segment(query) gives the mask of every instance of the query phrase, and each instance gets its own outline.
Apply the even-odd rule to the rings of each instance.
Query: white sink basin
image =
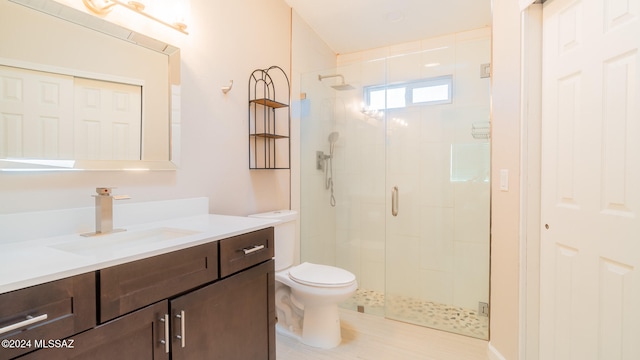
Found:
[[[93,237],[86,237],[70,242],[53,245],[50,247],[60,250],[80,255],[96,255],[100,256],[106,253],[118,253],[131,252],[137,250],[144,250],[145,247],[151,247],[155,244],[174,239],[191,235],[197,233],[197,231],[164,227],[151,229],[128,231],[109,234]]]

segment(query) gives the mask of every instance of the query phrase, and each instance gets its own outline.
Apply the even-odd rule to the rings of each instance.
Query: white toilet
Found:
[[[354,273],[336,267],[309,263],[306,262],[293,267],[295,246],[295,226],[298,212],[290,210],[282,210],[253,215],[249,217],[276,219],[282,221],[274,226],[275,244],[276,298],[275,302],[278,319],[276,328],[279,333],[294,337],[308,345],[326,349],[338,346],[341,341],[340,322],[337,304],[349,298],[356,292],[357,282]]]

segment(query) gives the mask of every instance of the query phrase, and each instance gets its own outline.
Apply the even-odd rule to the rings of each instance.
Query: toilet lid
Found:
[[[334,287],[348,285],[356,280],[355,275],[343,269],[331,266],[315,264],[305,262],[289,270],[289,276],[292,280],[305,285],[324,287]]]

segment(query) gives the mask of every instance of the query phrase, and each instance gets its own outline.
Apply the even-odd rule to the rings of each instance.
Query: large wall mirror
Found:
[[[0,13],[4,14],[0,26],[0,51],[0,171],[51,170],[174,170],[179,143],[171,138],[179,135],[179,103],[180,61],[179,49],[51,0],[12,0],[0,2]]]

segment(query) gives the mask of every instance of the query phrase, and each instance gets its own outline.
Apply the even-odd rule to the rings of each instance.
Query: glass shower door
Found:
[[[300,102],[301,146],[301,261],[337,266],[356,274],[359,286],[356,295],[340,306],[367,313],[486,339],[488,335],[488,317],[479,313],[488,313],[489,286],[489,78],[481,77],[481,70],[490,58],[490,29],[486,28],[427,40],[391,50],[384,56],[377,52],[365,56],[348,58],[336,68],[305,74],[301,80],[301,89],[307,96]]]
[[[386,62],[387,81],[384,86],[364,89],[366,99],[382,99],[378,108],[384,106],[386,138],[386,164],[385,317],[480,338],[488,338],[489,265],[489,79],[480,77],[480,65],[489,62],[489,36],[465,36],[453,35],[430,44],[425,42],[422,49],[409,55],[389,57]]]

